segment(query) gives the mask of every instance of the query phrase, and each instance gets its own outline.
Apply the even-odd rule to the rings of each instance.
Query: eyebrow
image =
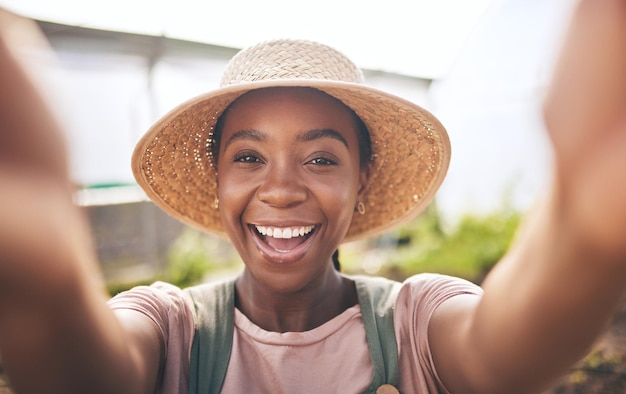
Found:
[[[349,147],[347,142],[345,138],[341,134],[335,130],[331,129],[313,129],[298,135],[297,140],[302,141],[311,141],[323,138],[331,138],[339,141],[344,144],[347,148]]]
[[[238,140],[250,140],[260,142],[264,141],[266,138],[266,134],[258,130],[254,129],[243,129],[245,130],[240,130],[234,133],[230,137],[225,143],[224,148],[228,147],[232,143]]]
[[[339,141],[348,148],[348,144],[346,140],[338,131],[331,129],[311,129],[297,136],[297,141],[312,141],[324,138],[331,138]],[[226,142],[224,146],[226,148],[232,143],[238,140],[249,140],[261,142],[266,140],[266,133],[255,129],[243,129],[245,130],[240,130],[234,133],[230,137]]]

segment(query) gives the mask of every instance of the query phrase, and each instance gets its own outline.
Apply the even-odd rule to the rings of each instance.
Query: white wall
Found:
[[[542,98],[550,77],[552,67],[573,0],[501,0],[494,6],[471,38],[448,74],[432,83],[429,96],[431,108],[446,126],[450,134],[453,153],[449,172],[438,197],[439,207],[452,217],[464,212],[490,211],[500,206],[506,194],[510,192],[511,204],[517,209],[527,209],[543,190],[549,177],[551,154],[541,115]]]

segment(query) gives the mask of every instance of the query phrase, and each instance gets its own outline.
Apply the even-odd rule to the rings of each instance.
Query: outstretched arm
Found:
[[[626,2],[622,0],[582,0],[577,4],[545,104],[545,121],[554,149],[554,172],[548,193],[528,217],[511,249],[484,282],[485,293],[480,301],[465,296],[450,300],[437,311],[431,324],[430,332],[435,360],[442,378],[454,393],[538,392],[585,355],[619,306],[626,289]]]
[[[38,33],[33,23],[0,9],[0,151],[0,351],[4,369],[17,392],[42,393],[139,393],[154,392],[162,350],[161,340],[152,322],[136,314],[127,316],[124,325],[106,306],[107,297],[102,284],[85,219],[79,209],[73,205],[67,168],[64,142],[56,120],[29,75],[16,50],[14,38]]]

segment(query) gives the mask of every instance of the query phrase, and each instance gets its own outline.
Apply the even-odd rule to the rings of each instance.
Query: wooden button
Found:
[[[394,387],[393,385],[389,384],[383,384],[376,390],[376,394],[399,394],[399,390]]]

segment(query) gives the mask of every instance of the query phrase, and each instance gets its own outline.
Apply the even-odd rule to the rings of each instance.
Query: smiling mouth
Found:
[[[276,251],[285,253],[293,250],[303,243],[315,232],[316,226],[311,225],[305,226],[282,227],[266,226],[254,225],[255,232],[260,237],[262,241]]]

